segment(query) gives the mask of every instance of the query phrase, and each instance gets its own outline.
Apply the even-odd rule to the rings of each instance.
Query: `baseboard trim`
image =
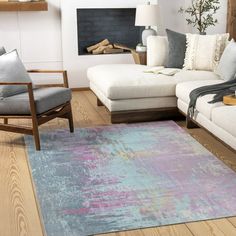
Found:
[[[90,88],[88,87],[82,87],[80,88],[73,88],[70,90],[75,91],[90,91]]]

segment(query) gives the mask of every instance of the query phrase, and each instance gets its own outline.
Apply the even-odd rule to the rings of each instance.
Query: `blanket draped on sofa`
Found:
[[[187,113],[188,118],[193,118],[195,110],[196,103],[198,98],[209,94],[215,94],[212,101],[209,102],[207,102],[212,104],[218,102],[223,101],[223,97],[227,95],[233,94],[233,89],[236,85],[236,79],[234,79],[223,83],[212,85],[200,87],[196,89],[193,90],[190,94],[190,101],[188,111],[188,115]]]

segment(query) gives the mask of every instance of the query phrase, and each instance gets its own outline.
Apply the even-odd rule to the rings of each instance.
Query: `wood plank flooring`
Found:
[[[0,131],[0,236],[44,236],[44,231],[42,227],[33,189],[31,177],[27,162],[27,157],[23,137],[22,135],[3,132]],[[151,228],[102,235],[111,236],[232,236],[236,236],[236,217],[174,225],[170,226]],[[105,108],[96,106],[96,99],[92,93],[87,91],[73,93],[73,111],[75,123],[75,127],[85,127],[101,125],[110,125],[108,113]],[[227,165],[236,171],[236,154],[226,147],[205,131],[201,129],[187,130],[193,137],[201,143]],[[46,124],[41,129],[52,130],[69,126],[64,120],[57,119]],[[177,122],[180,126],[184,127],[184,122]],[[26,120],[21,123],[26,123]]]

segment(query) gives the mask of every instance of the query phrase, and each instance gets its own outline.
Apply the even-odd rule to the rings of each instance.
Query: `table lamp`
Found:
[[[149,1],[146,5],[138,5],[136,9],[136,13],[135,26],[145,26],[145,29],[142,33],[142,42],[145,47],[147,44],[147,37],[151,35],[156,35],[157,33],[153,28],[152,30],[151,26],[157,26],[158,20],[159,19],[158,14],[158,5],[156,4],[151,5]]]

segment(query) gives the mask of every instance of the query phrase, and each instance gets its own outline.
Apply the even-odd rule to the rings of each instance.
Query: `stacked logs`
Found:
[[[118,44],[111,44],[108,39],[104,39],[104,40],[94,45],[88,47],[87,49],[88,53],[91,53],[95,55],[98,54],[108,54],[123,53],[124,51],[124,49],[119,47]]]

